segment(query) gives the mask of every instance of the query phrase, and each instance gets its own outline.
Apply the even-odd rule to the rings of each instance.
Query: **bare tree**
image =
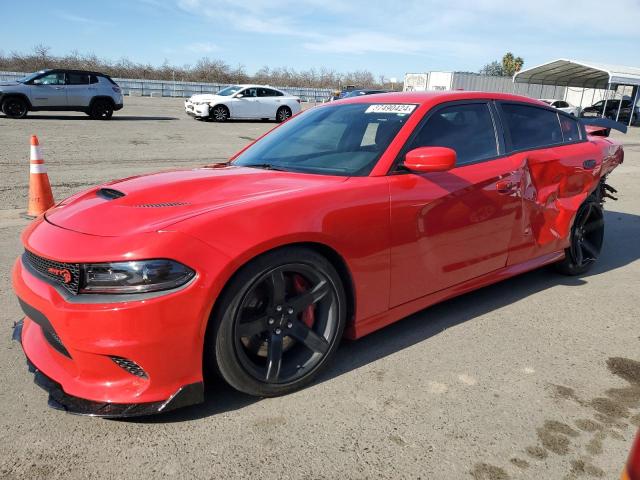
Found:
[[[116,78],[139,78],[174,81],[172,80],[218,83],[254,83],[296,87],[335,88],[341,85],[351,84],[360,87],[385,87],[384,77],[379,75],[377,80],[373,73],[365,70],[341,73],[323,66],[318,69],[313,68],[299,71],[287,66],[273,67],[265,66],[256,71],[254,75],[249,75],[243,65],[239,64],[233,67],[220,59],[204,57],[197,61],[195,65],[172,65],[166,60],[159,66],[134,62],[124,57],[114,61],[102,58],[93,53],[83,54],[75,50],[64,56],[54,56],[50,54],[50,47],[38,44],[31,53],[12,52],[8,55],[0,50],[0,70],[9,71],[29,72],[51,67],[72,68],[101,71]]]

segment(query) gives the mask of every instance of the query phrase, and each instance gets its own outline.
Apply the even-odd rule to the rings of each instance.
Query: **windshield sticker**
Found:
[[[416,105],[406,104],[374,104],[376,105],[371,105],[366,109],[365,113],[381,113],[404,114],[410,114],[416,107]]]

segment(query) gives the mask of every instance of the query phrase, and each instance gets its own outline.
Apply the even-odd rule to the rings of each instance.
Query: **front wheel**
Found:
[[[223,105],[215,105],[210,111],[209,118],[219,122],[223,122],[229,119],[230,115],[228,108]]]
[[[604,238],[604,213],[602,205],[593,198],[589,198],[581,206],[578,210],[571,232],[571,240],[570,247],[565,250],[565,259],[555,265],[557,270],[562,273],[568,275],[579,275],[587,272],[596,261],[600,254],[602,249]]]
[[[10,97],[5,100],[2,104],[2,111],[7,117],[14,118],[18,119],[26,117],[28,110],[28,105],[23,99],[15,97]]]
[[[230,282],[216,307],[207,336],[206,361],[220,372],[223,378],[233,387],[250,395],[268,397],[286,394],[299,389],[310,383],[334,355],[343,333],[346,320],[346,300],[341,280],[335,269],[327,259],[309,248],[291,247],[273,251],[263,255],[241,269]]]

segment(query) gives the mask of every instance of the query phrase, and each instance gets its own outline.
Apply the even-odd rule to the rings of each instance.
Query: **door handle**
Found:
[[[55,90],[59,90],[63,89],[63,87],[54,87]]]
[[[498,193],[504,194],[508,194],[512,193],[518,188],[519,184],[510,180],[501,180],[496,183],[496,189]]]

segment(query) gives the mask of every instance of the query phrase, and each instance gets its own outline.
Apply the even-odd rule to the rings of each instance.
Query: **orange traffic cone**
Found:
[[[28,210],[27,215],[35,217],[41,214],[54,205],[54,200],[48,176],[40,148],[38,139],[36,135],[31,135],[30,163],[30,171],[29,194]]]

